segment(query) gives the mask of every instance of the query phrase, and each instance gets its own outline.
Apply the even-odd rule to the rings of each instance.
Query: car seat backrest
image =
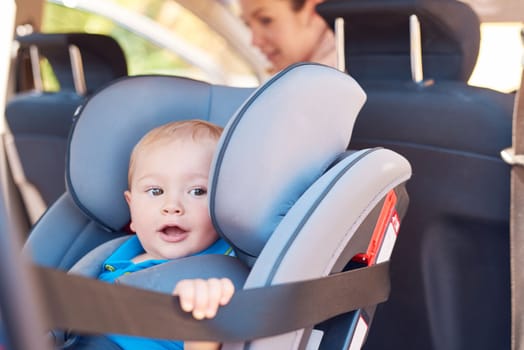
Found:
[[[460,82],[437,82],[433,85],[423,88],[415,84],[367,84],[368,102],[355,126],[351,147],[355,149],[382,146],[400,153],[411,162],[414,175],[407,187],[410,194],[410,210],[403,223],[402,234],[392,258],[392,292],[390,300],[377,314],[367,349],[382,349],[385,340],[394,348],[410,348],[415,345],[428,349],[484,349],[509,347],[509,241],[509,167],[500,159],[499,151],[511,143],[511,119],[513,95],[469,86]],[[417,335],[409,338],[400,335],[408,330]],[[495,327],[490,320],[495,317],[498,321]],[[454,327],[449,326],[448,320],[454,320]],[[484,258],[485,254],[497,259]]]
[[[500,158],[499,151],[511,144],[511,117],[514,95],[466,85],[478,54],[480,25],[475,13],[466,3],[450,0],[363,0],[322,2],[318,10],[331,22],[338,16],[345,18],[347,66],[349,73],[357,77],[369,97],[356,123],[350,148],[355,149],[381,146],[399,152],[411,162],[414,176],[407,186],[410,196],[410,210],[403,223],[401,236],[392,256],[392,289],[389,302],[379,306],[365,350],[413,348],[436,349],[478,349],[509,348],[510,333],[509,252],[509,168]],[[409,17],[412,13],[418,16],[421,26],[423,72],[428,80],[421,84],[411,83],[409,53]],[[493,326],[493,318],[499,321]]]
[[[67,139],[72,125],[74,112],[85,98],[73,92],[57,93],[45,93],[33,91],[19,94],[10,99],[6,107],[6,118],[8,130],[6,137],[6,149],[8,153],[10,165],[13,171],[13,176],[23,198],[31,223],[35,222],[50,204],[54,202],[65,190],[64,174]]]
[[[318,6],[319,13],[333,26],[336,18],[341,17],[345,19],[345,47],[346,67],[349,73],[359,82],[367,80],[411,80],[410,57],[410,36],[409,17],[413,14],[418,17],[421,28],[422,63],[424,75],[430,79],[467,81],[473,71],[479,50],[480,40],[480,30],[478,17],[468,5],[459,1],[451,0],[333,0],[324,2]]]
[[[73,33],[63,34],[51,34],[35,33],[25,36],[18,37],[19,47],[17,56],[18,64],[18,79],[21,90],[24,61],[29,59],[31,50],[37,50],[38,55],[32,63],[38,65],[43,58],[47,59],[55,74],[60,86],[60,90],[51,92],[35,89],[28,91],[20,91],[9,100],[6,109],[6,117],[9,133],[8,151],[10,163],[25,203],[31,224],[36,222],[45,209],[65,191],[64,175],[67,140],[73,121],[74,112],[87,96],[112,80],[127,75],[127,69],[124,54],[118,44],[113,38],[102,35]],[[79,49],[81,65],[75,74],[82,74],[75,79],[85,79],[85,91],[78,91],[74,81],[73,66],[69,49],[73,46]],[[35,83],[30,85],[37,88],[39,84]],[[39,74],[38,69],[31,74]]]

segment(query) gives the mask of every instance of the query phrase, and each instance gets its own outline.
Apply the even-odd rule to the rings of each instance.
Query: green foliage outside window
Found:
[[[148,42],[144,39],[118,26],[109,20],[95,14],[91,14],[78,10],[50,3],[46,3],[44,11],[44,18],[41,31],[50,33],[71,32],[83,32],[110,35],[116,39],[124,51],[128,65],[129,75],[177,72],[188,68],[188,64],[183,60]],[[59,90],[58,84],[50,66],[45,60],[42,64],[42,70],[45,90],[50,91]],[[139,1],[140,5],[151,15],[159,12],[161,1],[156,0],[152,1]]]

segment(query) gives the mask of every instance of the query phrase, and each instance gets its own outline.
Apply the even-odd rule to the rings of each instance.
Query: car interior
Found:
[[[335,69],[315,64],[300,64],[285,70],[255,90],[214,85],[189,79],[164,76],[140,76],[120,79],[91,96],[78,112],[69,141],[66,165],[66,192],[42,216],[28,237],[25,250],[38,265],[93,276],[99,265],[119,244],[128,233],[124,229],[129,221],[129,213],[122,194],[127,187],[127,163],[132,146],[149,129],[172,120],[205,119],[226,127],[213,164],[210,193],[210,212],[218,232],[235,248],[238,263],[251,271],[238,283],[244,290],[321,277],[358,266],[368,266],[388,260],[396,238],[398,227],[408,205],[404,185],[411,175],[410,165],[403,157],[387,149],[377,148],[347,152],[352,126],[365,99],[365,93],[350,76]],[[264,349],[270,345],[283,349],[299,349],[315,338],[317,349],[345,349],[353,342],[362,343],[365,337],[358,322],[364,322],[366,331],[373,317],[375,305],[368,305],[345,316],[324,322],[317,327],[250,341],[242,345],[231,344],[232,348]],[[186,261],[184,270],[174,266],[160,275],[157,269],[127,276],[120,282],[169,293],[180,274],[188,277],[189,265]],[[198,263],[199,256],[192,259],[198,277],[202,267]],[[208,262],[209,275],[222,265]],[[298,131],[291,137],[287,131],[292,128]],[[319,97],[327,104],[320,106],[316,101]],[[325,333],[323,337],[310,336],[318,332]],[[249,165],[254,158],[260,166]],[[305,82],[314,82],[314,89]],[[354,261],[362,254],[363,261]]]
[[[398,1],[366,0],[334,1],[321,4],[318,11],[332,24],[337,16],[344,18],[347,28],[345,39],[346,65],[348,71],[362,86],[369,97],[356,122],[350,148],[355,149],[379,146],[394,150],[407,158],[413,167],[413,176],[407,185],[411,203],[392,257],[392,289],[390,299],[379,307],[365,349],[392,349],[409,348],[432,349],[501,349],[510,347],[509,213],[510,193],[510,167],[500,158],[500,151],[511,144],[511,121],[515,94],[468,86],[467,81],[474,67],[479,45],[479,20],[471,8],[462,2],[450,0],[406,0]],[[410,34],[409,17],[416,14],[420,23],[423,80],[414,82],[410,68]]]
[[[116,247],[129,218],[122,194],[129,150],[135,140],[153,126],[172,119],[199,118],[216,122],[235,134],[238,126],[232,120],[252,120],[249,132],[231,138],[240,145],[226,146],[225,155],[232,151],[233,161],[214,168],[216,179],[233,179],[229,184],[217,180],[213,215],[222,232],[238,251],[239,261],[250,273],[234,279],[245,289],[325,276],[354,268],[357,254],[365,251],[390,189],[400,198],[396,207],[403,222],[390,259],[391,291],[387,302],[348,313],[312,327],[276,337],[227,345],[225,349],[301,349],[315,344],[317,349],[347,349],[355,340],[367,350],[412,348],[429,349],[510,349],[511,334],[509,241],[510,167],[500,158],[500,151],[511,145],[511,120],[515,94],[467,85],[475,65],[480,43],[479,19],[471,7],[457,0],[330,0],[318,6],[319,13],[334,27],[337,17],[345,20],[344,46],[346,74],[315,65],[297,65],[258,88],[236,88],[182,78],[163,76],[126,77],[125,60],[109,37],[74,34],[29,36],[20,40],[17,65],[31,65],[31,55],[46,57],[60,81],[61,91],[51,92],[30,89],[38,86],[35,68],[31,76],[19,75],[16,92],[5,110],[11,139],[6,142],[9,166],[21,197],[34,204],[34,196],[41,198],[36,209],[26,204],[28,226],[32,227],[24,249],[38,265],[91,276],[93,272],[84,265],[86,259],[99,259]],[[341,109],[326,102],[338,93],[332,82],[347,84],[346,77],[354,78],[367,96],[362,108],[338,115]],[[344,240],[344,251],[314,267],[307,257],[318,252],[333,253],[341,227],[357,221],[360,228]],[[267,205],[267,212],[256,214],[253,206],[240,207],[221,192],[235,192],[239,183],[260,203]],[[410,19],[415,14],[420,24],[421,79],[414,79]],[[339,145],[320,157],[317,142],[326,125],[342,132]],[[402,182],[388,183],[388,190],[377,190],[385,175],[374,171],[390,161],[402,174]],[[161,286],[150,274],[123,283],[169,292],[177,276]],[[74,77],[79,52],[87,89],[79,89]],[[306,139],[289,148],[301,127],[314,127]],[[355,91],[352,85],[339,102],[353,106]],[[322,109],[306,104],[297,111],[294,100],[322,102]],[[373,184],[362,198],[355,191],[363,182]],[[244,220],[229,223],[228,212],[234,208]],[[360,340],[356,327],[363,318],[368,328]],[[253,146],[264,134],[268,141],[263,152]],[[290,195],[291,206],[278,197],[276,189]],[[359,210],[369,216],[363,221],[349,214]],[[325,85],[313,83],[316,76],[328,75]],[[256,243],[241,235],[247,232],[257,232]],[[307,88],[309,98],[302,98],[296,87]],[[311,125],[300,120],[315,111]],[[329,205],[323,196],[342,196]],[[295,81],[295,72],[306,72],[304,80]],[[307,172],[318,157],[314,176]],[[292,174],[289,164],[301,163]],[[335,126],[339,117],[349,124]],[[304,216],[314,220],[303,227]],[[282,219],[282,205],[289,211]],[[119,174],[105,180],[106,173]],[[237,168],[242,167],[243,181]]]

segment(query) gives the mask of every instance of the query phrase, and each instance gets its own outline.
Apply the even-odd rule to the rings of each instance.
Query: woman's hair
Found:
[[[131,154],[129,163],[128,178],[129,187],[131,184],[132,176],[134,172],[136,159],[139,152],[143,151],[148,145],[159,142],[175,140],[192,139],[193,141],[206,140],[211,140],[218,141],[224,128],[217,125],[201,120],[186,120],[184,121],[177,121],[164,124],[153,129],[144,135],[134,147]]]
[[[292,9],[295,11],[297,11],[301,10],[304,5],[306,0],[290,0]]]

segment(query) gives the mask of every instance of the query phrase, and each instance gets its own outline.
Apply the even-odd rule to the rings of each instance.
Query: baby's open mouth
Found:
[[[187,237],[188,233],[187,230],[184,229],[179,226],[173,225],[167,225],[158,230],[163,234],[162,236],[164,240],[171,242],[178,242],[183,240]]]

